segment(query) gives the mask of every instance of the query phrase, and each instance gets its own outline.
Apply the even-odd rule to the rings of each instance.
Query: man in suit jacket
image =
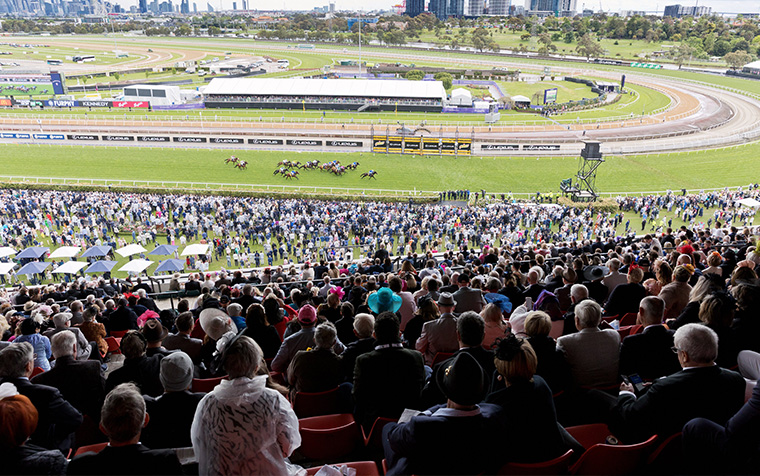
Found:
[[[459,289],[452,295],[456,303],[455,311],[457,314],[470,311],[480,312],[486,304],[482,292],[478,289],[469,288],[470,280],[469,276],[463,273],[459,275],[458,280]]]
[[[92,360],[79,361],[74,358],[77,353],[77,340],[72,332],[63,332],[55,335],[51,343],[52,353],[55,358],[55,366],[49,371],[41,373],[32,379],[32,383],[39,385],[44,385],[58,389],[66,400],[80,412],[96,421],[100,421],[100,410],[105,394],[105,378],[99,362]]]
[[[178,333],[167,336],[162,342],[163,347],[167,350],[180,350],[188,355],[195,364],[200,363],[201,351],[203,344],[202,340],[190,337],[195,324],[193,314],[188,311],[180,314],[175,323]]]
[[[245,315],[249,306],[254,303],[257,302],[253,296],[253,286],[249,284],[245,284],[242,289],[242,295],[237,298],[232,300],[232,303],[241,304],[243,311],[243,315]]]
[[[557,346],[564,354],[569,365],[575,387],[607,387],[618,383],[618,370],[620,335],[612,329],[599,330],[601,319],[601,308],[595,301],[588,299],[578,304],[575,309],[575,323],[579,332],[558,338]]]
[[[478,362],[469,353],[460,353],[447,366],[439,368],[434,377],[448,400],[446,405],[435,406],[406,422],[386,425],[383,431],[383,445],[388,468],[387,475],[423,474],[489,474],[507,458],[500,442],[502,433],[507,430],[506,417],[500,406],[481,402],[486,395],[487,379]]]
[[[160,378],[166,393],[158,397],[143,396],[148,414],[151,415],[150,422],[142,431],[141,442],[151,449],[168,448],[183,448],[192,446],[190,435],[190,430],[197,406],[205,394],[189,392],[192,383],[194,367],[192,361],[188,355],[180,351],[171,354],[162,359],[160,367]]]
[[[648,296],[641,301],[637,321],[639,325],[646,326],[642,333],[625,337],[622,342],[620,356],[620,374],[625,375],[637,374],[645,380],[653,380],[679,371],[680,367],[677,356],[672,352],[674,331],[668,329],[662,324],[665,307],[664,301],[656,296]]]
[[[442,293],[439,298],[438,304],[441,315],[438,319],[424,323],[421,334],[415,345],[416,350],[422,353],[424,357],[426,365],[432,366],[435,355],[439,352],[454,352],[459,348],[456,333],[456,319],[453,313],[456,303],[452,295],[448,293]]]
[[[134,384],[126,383],[118,386],[107,395],[103,407],[100,428],[109,438],[109,445],[98,453],[88,452],[75,457],[68,466],[67,475],[99,475],[103,474],[122,475],[149,475],[160,474],[177,475],[182,474],[182,467],[173,449],[164,449],[152,450],[140,443],[142,428],[148,424],[150,419],[146,411],[145,402]]]
[[[124,331],[138,328],[137,322],[138,316],[133,310],[129,308],[129,304],[127,300],[121,297],[118,301],[118,305],[110,315],[105,323],[108,331]]]
[[[405,408],[419,408],[420,396],[425,380],[424,360],[419,352],[404,348],[399,339],[400,323],[395,314],[386,311],[377,317],[374,324],[375,350],[358,356],[355,364],[353,393],[355,404],[355,413],[357,420],[368,430],[377,417],[398,418]]]
[[[43,334],[51,340],[51,343],[54,336],[62,332],[67,332],[72,333],[75,337],[75,341],[77,345],[77,352],[74,356],[76,359],[85,360],[89,358],[92,350],[91,346],[84,335],[78,327],[71,327],[72,314],[67,312],[61,312],[55,314],[53,317],[55,328],[47,330]]]
[[[611,316],[616,315],[622,316],[627,313],[637,312],[640,301],[648,294],[641,284],[644,274],[641,268],[633,268],[628,273],[628,283],[619,285],[613,290],[608,299],[605,306],[605,315]]]
[[[682,442],[688,474],[751,474],[757,472],[757,463],[760,452],[760,385],[755,385],[751,397],[737,413],[723,426],[704,418],[697,418],[690,421],[683,428]]]
[[[693,418],[704,417],[721,425],[726,423],[730,417],[738,411],[743,404],[746,384],[740,374],[715,366],[718,350],[718,336],[712,329],[700,324],[688,324],[675,331],[674,344],[682,370],[667,377],[656,380],[641,397],[637,398],[631,385],[623,383],[615,406],[611,410],[608,425],[611,431],[624,442],[635,442],[642,441],[655,434],[666,438],[681,431],[684,425]]]
[[[34,350],[31,344],[25,343],[15,343],[0,352],[0,383],[10,382],[15,385],[19,393],[27,397],[38,411],[38,423],[29,443],[48,449],[59,449],[63,454],[67,454],[72,442],[73,434],[82,422],[82,414],[63,398],[57,389],[50,387],[31,383],[29,379],[34,368]]]
[[[559,302],[560,308],[563,312],[567,312],[572,304],[571,297],[571,289],[575,282],[577,277],[576,273],[572,268],[568,267],[563,272],[562,278],[563,286],[556,288],[554,292]]]
[[[617,258],[613,258],[608,262],[609,274],[602,279],[603,284],[607,287],[608,291],[607,296],[611,295],[613,291],[618,285],[627,283],[627,279],[626,275],[619,272],[622,263]]]
[[[157,313],[160,311],[152,298],[148,297],[146,291],[143,289],[138,289],[137,292],[138,299],[137,304]]]
[[[435,365],[432,375],[436,375],[439,368],[449,366],[459,354],[466,353],[472,356],[478,363],[482,369],[487,379],[487,389],[490,393],[490,386],[496,370],[494,362],[494,351],[484,349],[482,345],[485,334],[485,322],[479,314],[469,311],[461,315],[456,321],[459,350],[450,358]],[[422,394],[423,405],[428,407],[443,403],[447,400],[432,376],[427,382]]]
[[[545,290],[545,286],[539,283],[539,272],[535,269],[531,269],[528,273],[528,287],[524,290],[522,294],[524,298],[530,297],[534,303],[538,300],[538,297],[543,290]]]

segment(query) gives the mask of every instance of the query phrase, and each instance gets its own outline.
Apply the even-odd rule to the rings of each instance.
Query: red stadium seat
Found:
[[[74,456],[77,456],[81,454],[89,452],[98,453],[108,446],[107,442],[101,443],[85,446],[78,448]]]
[[[45,372],[45,370],[40,367],[34,367],[30,378],[36,377],[35,376]]]
[[[597,444],[603,444],[606,442],[606,438],[612,434],[606,424],[588,424],[586,425],[572,426],[566,428],[567,432],[581,444],[586,450]]]
[[[637,313],[627,313],[620,318],[620,327],[629,326],[635,325],[637,320]]]
[[[357,476],[382,476],[375,461],[358,461],[360,462],[338,463],[333,464],[339,467],[344,465],[350,468],[355,468]],[[307,469],[307,475],[312,476],[316,474],[322,467],[322,466]]]
[[[199,379],[193,378],[191,388],[192,392],[201,392],[206,393],[210,392],[225,379],[228,377],[226,376],[221,376],[223,377],[204,379]]]
[[[302,441],[299,451],[306,458],[318,461],[328,461],[348,456],[363,445],[363,440],[359,427],[351,413],[343,414],[325,415],[299,419],[299,431],[301,435]]]
[[[528,464],[522,463],[508,463],[501,467],[497,474],[500,475],[561,475],[567,473],[570,459],[573,453],[572,449],[558,457],[548,461],[537,463]]]
[[[434,358],[432,365],[434,366],[438,363],[442,362],[452,357],[454,353],[442,352],[437,352]]]
[[[324,392],[311,393],[299,392],[293,397],[293,407],[296,414],[299,418],[304,418],[322,415],[336,414],[341,412],[338,396],[338,387]]]
[[[125,336],[128,331],[126,330],[122,330],[124,331],[110,331],[110,336],[116,338],[121,338]]]
[[[669,437],[660,443],[658,447],[653,451],[647,460],[647,472],[657,474],[676,474],[679,468],[683,456],[681,442],[682,433],[680,432]]]
[[[617,332],[619,333],[621,340],[630,334],[630,332],[632,328],[632,326],[626,326],[618,329]]]
[[[376,448],[382,448],[382,432],[384,427],[389,424],[398,422],[398,419],[391,419],[382,417],[378,417],[373,424],[368,435],[362,430],[365,446]]]
[[[120,347],[120,341],[115,338],[110,336],[105,338],[105,340],[108,346],[107,353],[120,354],[121,354]]]
[[[570,469],[570,475],[603,475],[612,476],[632,474],[639,472],[646,460],[647,454],[656,442],[658,436],[654,435],[644,442],[632,445],[617,445],[597,444],[588,449]]]

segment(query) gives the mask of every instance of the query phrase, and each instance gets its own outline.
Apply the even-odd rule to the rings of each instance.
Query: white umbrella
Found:
[[[68,261],[54,270],[53,273],[62,274],[74,274],[80,271],[83,267],[89,266],[87,262],[72,261]]]
[[[204,255],[208,253],[210,245],[208,244],[193,244],[187,246],[182,252],[181,256],[198,255]]]
[[[128,272],[139,273],[143,271],[149,267],[153,262],[149,260],[141,259],[134,259],[123,266],[117,271],[124,272]]]
[[[74,246],[64,246],[59,248],[58,248],[51,253],[47,258],[70,258],[76,256],[80,251],[82,247]]]
[[[9,272],[17,266],[15,263],[14,263],[0,263],[0,274],[3,275],[7,275],[11,273]]]
[[[0,258],[14,255],[18,252],[12,248],[8,247],[0,247]]]
[[[126,257],[148,251],[143,247],[136,244],[131,244],[124,247],[120,248],[114,251],[123,257]]]

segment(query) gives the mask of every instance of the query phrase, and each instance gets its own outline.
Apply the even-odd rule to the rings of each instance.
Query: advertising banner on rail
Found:
[[[95,141],[99,140],[99,136],[98,135],[86,134],[70,134],[66,136],[68,140],[74,140],[91,141]]]
[[[519,144],[481,144],[479,148],[483,151],[518,151],[520,148]]]
[[[387,152],[387,148],[388,142],[386,136],[373,136],[373,140],[372,147],[373,152],[383,153]]]
[[[140,142],[158,142],[162,143],[171,142],[171,138],[167,136],[137,136],[137,141]]]
[[[296,140],[287,140],[286,143],[287,145],[306,146],[322,146],[324,142],[320,140],[306,139],[298,139]]]
[[[326,146],[333,147],[363,147],[363,141],[342,140],[326,140]]]
[[[423,138],[422,148],[423,146],[422,154],[433,154],[438,155],[440,152],[440,140],[436,138]]]
[[[402,137],[388,137],[388,152],[393,153],[401,153],[403,150],[403,142],[404,142]]]
[[[456,155],[457,151],[457,139],[444,138],[441,142],[441,153],[444,155]]]
[[[209,141],[210,143],[223,144],[243,144],[245,143],[245,139],[241,138],[210,138]]]
[[[524,144],[522,148],[525,151],[551,151],[560,150],[560,144],[537,145],[529,144]]]
[[[248,144],[259,145],[284,145],[284,140],[280,139],[254,138],[256,139],[248,139]]]
[[[459,155],[471,155],[471,151],[472,141],[471,139],[461,139],[461,137],[458,141],[458,148],[457,150]]]
[[[421,138],[417,137],[409,137],[404,139],[404,149],[405,153],[419,153],[421,146]]]
[[[150,107],[150,103],[147,101],[113,101],[113,107],[120,108],[146,108],[146,109]]]
[[[472,143],[472,139],[456,138],[445,138],[417,137],[413,136],[407,137],[375,135],[372,140],[372,151],[379,153],[399,153],[421,155],[471,155]]]

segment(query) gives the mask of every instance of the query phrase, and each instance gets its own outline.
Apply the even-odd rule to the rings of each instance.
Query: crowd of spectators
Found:
[[[300,394],[337,389],[337,405],[368,432],[378,418],[398,420],[408,408],[416,413],[384,428],[382,441],[389,474],[484,474],[507,462],[535,463],[583,448],[565,427],[602,421],[622,443],[636,443],[655,435],[665,438],[683,430],[684,453],[698,456],[680,460],[684,472],[754,471],[760,433],[754,424],[760,399],[755,383],[760,372],[758,250],[749,216],[734,212],[734,202],[755,192],[720,192],[682,197],[621,199],[618,213],[598,213],[532,203],[501,203],[466,209],[435,205],[323,203],[206,197],[155,196],[4,191],[1,210],[5,243],[32,244],[46,233],[58,243],[102,244],[129,227],[146,237],[160,225],[170,236],[219,240],[221,248],[276,242],[309,250],[308,242],[366,246],[355,258],[339,257],[253,270],[175,276],[174,286],[185,295],[173,310],[152,300],[150,286],[141,280],[92,279],[35,287],[9,288],[0,292],[0,414],[3,427],[0,452],[13,473],[102,474],[179,473],[183,470],[172,448],[193,448],[200,474],[297,474],[301,468],[292,462],[302,441],[294,408]],[[648,235],[614,234],[628,213],[639,216],[670,207],[709,214],[717,221],[674,229],[659,225]],[[85,444],[86,426],[99,426],[108,449],[67,459],[68,450]],[[221,383],[206,394],[191,392],[193,378],[222,378]],[[106,340],[116,337],[124,363],[117,365]],[[463,451],[435,451],[442,438]],[[644,385],[635,388],[620,376],[640,376]]]

